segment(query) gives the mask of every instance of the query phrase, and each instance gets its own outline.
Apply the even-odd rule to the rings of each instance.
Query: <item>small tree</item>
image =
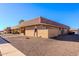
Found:
[[[6,29],[7,33],[11,33],[11,27],[7,27]]]
[[[19,21],[19,25],[20,24],[25,21],[22,19]]]

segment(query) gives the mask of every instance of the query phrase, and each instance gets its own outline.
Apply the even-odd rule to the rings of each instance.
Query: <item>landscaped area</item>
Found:
[[[77,41],[76,42],[71,40],[72,41],[60,40],[54,39],[50,39],[36,38],[30,38],[32,37],[28,38],[24,36],[16,35],[10,35],[6,34],[8,35],[2,35],[2,37],[3,37],[10,42],[11,46],[12,45],[17,49],[27,56],[27,55],[30,56],[53,56],[66,55],[79,55],[79,51],[78,53],[79,49],[79,42]],[[72,40],[73,39],[73,35],[68,35],[67,34],[66,38],[70,38],[72,36]],[[77,40],[79,37],[77,39],[77,37],[76,35]],[[65,37],[64,35],[63,37]]]

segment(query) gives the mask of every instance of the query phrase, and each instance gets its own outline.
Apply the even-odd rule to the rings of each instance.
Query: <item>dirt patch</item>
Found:
[[[10,38],[6,37],[6,40],[10,41],[11,44],[16,48],[22,52],[26,55],[31,56],[72,56],[76,55],[74,56],[79,55],[79,42],[73,42],[67,41],[63,41],[51,39],[46,39],[38,38],[34,38],[26,39],[26,37],[13,37],[15,38],[9,37]]]

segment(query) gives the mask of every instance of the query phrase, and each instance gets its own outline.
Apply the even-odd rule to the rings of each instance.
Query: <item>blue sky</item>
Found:
[[[17,4],[11,4],[5,3],[7,4],[0,4],[0,30],[2,30],[7,27],[12,26],[13,26],[17,25],[20,20],[22,19],[27,20],[38,17],[38,16],[42,16],[55,21],[60,23],[65,24],[71,27],[72,28],[79,28],[79,4],[63,4],[65,3],[61,4],[60,3],[56,4],[52,4],[54,3],[49,4],[43,3],[45,4],[41,3],[43,4],[38,3],[40,4],[37,3],[37,4],[30,3],[32,4],[28,3],[22,4],[21,3]]]

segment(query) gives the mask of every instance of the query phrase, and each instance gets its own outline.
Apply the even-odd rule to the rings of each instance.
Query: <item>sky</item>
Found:
[[[70,26],[71,28],[75,28],[75,29],[79,28],[79,4],[77,3],[73,4],[72,2],[71,4],[65,3],[56,3],[58,4],[54,3],[48,3],[50,4],[46,3],[34,3],[36,4],[32,3],[16,3],[18,4],[14,3],[0,3],[0,30],[2,30],[6,28],[6,27],[10,27],[18,25],[18,24],[21,19],[28,20],[41,16],[57,22]]]

